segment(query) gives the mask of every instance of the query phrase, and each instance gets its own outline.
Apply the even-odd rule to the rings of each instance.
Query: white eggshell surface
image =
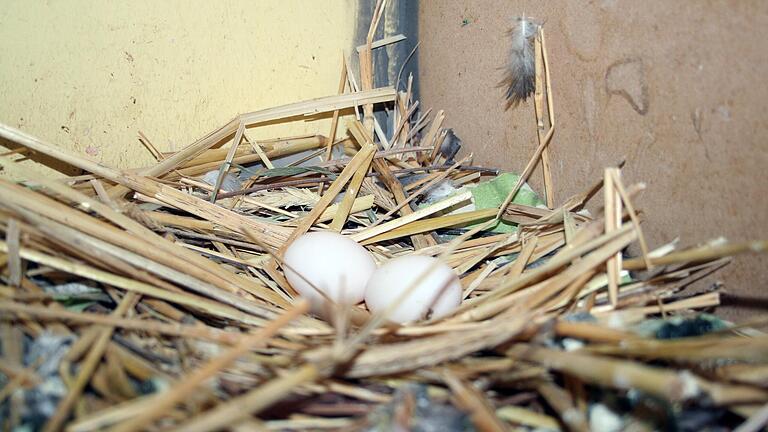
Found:
[[[283,256],[285,277],[293,288],[302,296],[309,299],[316,311],[325,302],[324,297],[311,286],[314,285],[334,301],[341,304],[355,304],[363,301],[366,284],[371,275],[376,269],[376,264],[369,252],[354,240],[337,233],[324,231],[307,233],[298,238],[288,247]],[[298,275],[300,274],[308,280],[312,285]]]
[[[449,314],[458,307],[461,301],[461,294],[462,290],[459,279],[452,268],[433,257],[421,256],[404,256],[390,260],[373,273],[368,282],[365,293],[365,302],[372,313],[381,313],[406,290],[413,285],[420,279],[411,292],[388,317],[389,320],[400,323],[422,320],[428,318],[439,318]],[[433,264],[435,268],[426,274]]]

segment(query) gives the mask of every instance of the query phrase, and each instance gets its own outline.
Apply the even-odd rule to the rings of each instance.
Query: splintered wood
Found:
[[[477,208],[477,186],[498,179],[499,170],[471,166],[471,154],[454,160],[440,152],[446,133],[444,111],[424,111],[414,99],[412,77],[404,88],[373,88],[371,51],[403,39],[372,40],[385,6],[378,2],[365,44],[359,48],[361,91],[347,60],[342,61],[339,94],[241,115],[177,152],[160,153],[142,133],[141,140],[158,162],[152,166],[123,171],[80,157],[10,126],[0,125],[0,136],[23,149],[0,155],[1,169],[17,181],[0,178],[0,261],[3,283],[0,287],[0,424],[5,431],[25,427],[49,431],[144,430],[312,430],[344,427],[350,430],[393,430],[373,412],[385,412],[402,427],[420,410],[413,396],[400,397],[407,383],[418,383],[435,405],[451,406],[478,430],[587,429],[593,427],[590,409],[607,398],[619,404],[654,399],[623,418],[623,427],[669,428],[654,418],[675,422],[714,407],[721,415],[710,421],[760,427],[768,397],[768,335],[747,326],[733,326],[695,311],[719,305],[719,287],[703,290],[692,283],[728,264],[733,254],[766,252],[768,241],[733,243],[715,241],[680,250],[673,244],[651,250],[640,227],[644,216],[635,204],[643,185],[624,184],[619,168],[609,168],[584,191],[557,203],[549,167],[555,120],[544,33],[540,31],[535,41],[537,73],[534,106],[538,132],[536,148],[503,203]],[[361,243],[379,263],[411,253],[436,257],[457,271],[465,298],[458,310],[445,318],[399,325],[388,322],[386,313],[371,315],[363,304],[346,308],[329,303],[330,320],[317,318],[285,279],[281,254],[302,233],[329,229]],[[252,140],[248,131],[264,123],[287,122],[323,112],[333,120],[309,136]],[[83,169],[84,175],[53,180],[35,177],[10,157],[31,152]],[[540,160],[545,181],[544,205],[529,205],[516,200]],[[603,187],[604,209],[597,217],[584,210],[585,203]],[[62,390],[39,403],[45,384]],[[628,246],[638,245],[639,256],[625,256]],[[379,123],[378,114],[387,111],[395,118]],[[452,191],[442,195],[433,193],[446,184]]]

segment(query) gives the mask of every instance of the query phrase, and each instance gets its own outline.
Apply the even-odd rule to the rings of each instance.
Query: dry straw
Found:
[[[424,383],[437,399],[452,400],[482,430],[504,430],[512,426],[587,428],[585,388],[595,386],[621,392],[631,388],[667,401],[710,401],[750,420],[744,431],[763,421],[768,392],[768,346],[764,334],[743,329],[669,341],[641,337],[623,326],[653,315],[683,315],[719,304],[719,293],[688,290],[688,284],[728,263],[722,257],[766,250],[768,242],[712,243],[677,251],[672,246],[650,251],[640,225],[644,216],[634,204],[642,185],[625,185],[618,168],[607,168],[602,182],[556,204],[549,152],[556,126],[546,41],[540,27],[533,42],[536,64],[534,108],[539,140],[518,182],[500,207],[453,213],[473,199],[467,188],[428,206],[413,206],[433,185],[447,180],[467,187],[494,177],[494,170],[472,170],[471,155],[445,167],[439,153],[445,113],[418,115],[410,78],[405,91],[373,87],[371,51],[402,38],[372,39],[386,6],[378,2],[365,45],[359,48],[361,91],[347,60],[343,60],[338,95],[243,114],[176,153],[160,153],[142,133],[141,139],[158,163],[138,170],[118,170],[65,151],[8,125],[0,125],[0,136],[23,149],[0,156],[0,166],[22,182],[0,179],[0,256],[6,285],[0,287],[0,371],[10,379],[0,398],[18,408],[20,402],[12,393],[40,382],[33,366],[21,367],[19,354],[25,335],[34,338],[47,331],[72,336],[75,341],[59,370],[68,390],[44,429],[73,431],[163,429],[205,431],[227,428],[297,428],[362,426],[361,414],[388,400],[404,380]],[[371,316],[361,304],[346,309],[336,305],[329,323],[312,316],[284,278],[279,256],[298,236],[318,228],[336,231],[365,245],[378,261],[409,254],[435,255],[458,271],[466,299],[452,317],[400,326],[389,324],[386,313]],[[329,134],[256,141],[248,139],[248,130],[266,122],[284,122],[323,112],[332,118]],[[67,310],[40,286],[41,281],[91,281],[99,287],[100,301],[84,312]],[[84,170],[88,175],[54,181],[33,177],[10,158],[34,152]],[[512,203],[516,194],[540,163],[544,177],[546,209]],[[222,175],[245,163],[263,163],[241,191],[219,192]],[[274,168],[281,156],[320,149],[313,170]],[[398,119],[392,135],[385,138],[372,113],[385,102]],[[578,211],[602,186],[605,212],[595,217]],[[153,377],[168,387],[149,396],[139,396],[132,384]],[[331,408],[310,401],[318,392],[335,396],[334,419],[316,417]],[[552,338],[580,339],[585,347],[572,353],[556,347]],[[493,234],[486,231],[501,219],[520,225],[515,233]],[[284,419],[261,422],[256,416],[281,402]],[[193,177],[218,167],[220,176],[212,188]],[[594,322],[575,322],[564,319],[574,312],[592,312]],[[625,284],[620,277],[624,270],[652,270]],[[351,158],[331,159],[331,147],[344,144]],[[448,228],[463,230],[449,243],[434,234]],[[623,259],[620,252],[637,241],[641,256]],[[290,193],[309,199],[297,208],[285,197]],[[345,119],[348,109],[362,107],[362,119]],[[424,175],[411,186],[403,187],[403,176]]]

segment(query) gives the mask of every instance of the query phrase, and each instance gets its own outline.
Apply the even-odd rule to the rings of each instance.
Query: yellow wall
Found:
[[[228,121],[238,113],[337,93],[342,51],[350,52],[354,30],[355,0],[311,1],[166,1],[148,0],[116,1],[75,1],[5,0],[0,11],[0,121],[34,134],[66,149],[116,167],[125,168],[149,165],[154,161],[136,138],[140,129],[161,151],[177,150]],[[274,136],[313,132],[327,134],[328,121],[298,122],[268,132]],[[56,175],[53,171],[35,167],[41,172]]]

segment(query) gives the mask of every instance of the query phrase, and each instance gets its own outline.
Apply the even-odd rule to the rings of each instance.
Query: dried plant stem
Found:
[[[613,232],[621,227],[621,222],[622,208],[620,198],[614,184],[614,179],[618,177],[618,168],[606,168],[604,178],[604,209],[605,231],[607,233]],[[615,307],[618,301],[618,292],[619,276],[621,269],[621,253],[617,253],[616,255],[608,260],[606,264],[608,279],[608,291],[610,304]]]
[[[150,153],[158,162],[164,159],[164,157],[145,135],[142,131],[138,131],[139,140],[145,147]]]
[[[37,384],[41,382],[40,378],[32,371],[15,364],[6,360],[5,357],[0,358],[0,372],[10,378],[21,378],[20,384],[28,383]]]
[[[537,387],[538,391],[547,402],[558,414],[563,422],[570,431],[577,432],[588,432],[590,429],[585,416],[574,406],[571,396],[564,390],[560,387],[550,382],[544,382]]]
[[[543,150],[545,149],[554,133],[554,127],[551,127],[545,136],[543,141],[539,144],[533,155],[529,160],[518,181],[508,194],[506,198],[500,207],[497,215],[497,219],[500,219],[506,210],[507,206],[511,203],[522,186],[531,174],[537,163]]]
[[[516,424],[538,428],[542,428],[550,430],[558,430],[560,427],[560,423],[554,418],[542,413],[532,411],[518,406],[508,405],[496,410],[496,415],[501,419]]]
[[[768,336],[752,337],[748,338],[731,336],[726,337],[705,335],[706,336],[666,340],[647,339],[634,337],[627,339],[620,344],[602,345],[597,345],[584,348],[589,352],[614,356],[623,356],[639,358],[654,358],[678,361],[701,361],[712,360],[720,358],[744,362],[755,362],[768,357]],[[613,342],[609,340],[605,342]]]
[[[4,125],[0,124],[0,135],[41,153],[94,173],[134,190],[153,197],[164,203],[197,215],[205,219],[215,221],[234,230],[244,225],[263,234],[267,243],[274,247],[283,243],[287,235],[274,225],[241,216],[233,212],[145,177],[140,177],[124,171],[112,169],[80,157],[66,153],[52,145],[41,141],[31,136]]]
[[[364,140],[361,144],[362,148],[371,149],[362,162],[357,168],[352,177],[346,190],[345,194],[329,227],[330,229],[338,232],[342,229],[348,218],[354,202],[361,188],[363,181],[366,177],[375,154],[375,144],[365,135],[361,136]],[[355,130],[358,126],[353,123],[351,129]],[[355,135],[357,139],[361,138],[359,133]]]
[[[396,202],[400,207],[399,214],[404,217],[411,215],[413,211],[410,206],[406,205],[408,200],[406,196],[402,185],[390,170],[385,159],[374,159],[372,165],[374,169],[379,175],[380,179],[394,196]],[[437,244],[430,236],[422,235],[413,235],[411,239],[416,249],[421,249]],[[360,135],[359,139],[365,140],[368,135],[364,130],[354,129],[349,130],[354,134]]]
[[[756,432],[760,430],[768,423],[768,404],[766,404],[756,412],[734,430],[734,432]]]
[[[629,195],[622,184],[618,170],[613,172],[613,180],[614,186],[621,200],[626,208],[631,220],[638,232],[638,241],[641,249],[642,257],[646,266],[646,269],[652,269],[652,264],[649,257],[649,249],[642,231],[639,218]],[[646,185],[642,184],[638,188],[644,189]]]
[[[241,115],[182,150],[166,158],[156,165],[139,171],[140,175],[157,177],[169,172],[176,168],[181,164],[222,142],[235,133],[239,124],[243,123],[246,127],[261,123],[310,114],[315,114],[353,107],[362,104],[371,104],[395,100],[395,92],[393,88],[372,89],[372,87],[366,91],[327,97],[280,106]],[[129,191],[124,187],[117,186],[110,191],[111,196],[121,195]],[[0,131],[1,136],[4,131]]]
[[[233,398],[211,410],[200,415],[193,417],[190,421],[171,430],[175,432],[202,432],[215,431],[249,417],[263,410],[293,391],[301,384],[314,381],[321,375],[317,366],[312,364],[305,364],[297,369],[285,373],[282,377],[274,379],[243,395]]]
[[[543,27],[539,26],[537,34],[534,40],[535,72],[535,82],[534,103],[535,113],[537,124],[537,132],[538,142],[541,143],[546,133],[546,127],[544,115],[544,107],[545,95],[548,91],[545,87],[544,60],[542,38]],[[545,147],[541,154],[542,172],[543,172],[545,201],[548,208],[554,208],[554,187],[552,183],[549,148]]]
[[[470,416],[475,427],[480,431],[505,431],[509,429],[500,420],[496,415],[491,405],[482,394],[471,386],[471,384],[465,382],[446,370],[442,374],[444,380],[455,396],[459,404]]]
[[[25,197],[17,202],[29,210],[108,242],[140,254],[156,261],[177,269],[182,269],[192,276],[209,283],[229,292],[236,292],[238,286],[247,286],[252,290],[258,290],[253,283],[225,272],[214,263],[195,254],[190,253],[161,237],[130,218],[60,183],[39,179],[39,183],[56,194],[70,201],[87,207],[128,232],[121,232],[85,214],[19,187],[6,183],[0,183],[0,196],[13,197]],[[4,160],[0,158],[0,165],[25,178],[23,174],[9,167]],[[10,193],[6,195],[4,188],[8,188]]]
[[[215,203],[217,195],[225,176],[230,169],[234,155],[241,143],[245,129],[245,125],[241,120],[237,128],[232,144],[223,163],[221,165],[211,194],[210,201]]]
[[[407,215],[375,227],[366,229],[351,236],[356,241],[361,242],[380,234],[385,233],[397,228],[426,217],[437,212],[453,206],[468,200],[471,198],[471,192],[465,192],[418,210]]]
[[[69,386],[69,390],[67,394],[58,405],[55,412],[48,420],[43,429],[44,432],[52,432],[61,430],[73,407],[91,378],[103,355],[108,343],[110,342],[114,328],[112,327],[108,327],[98,330],[97,337],[81,366],[80,370],[74,382]],[[111,315],[118,318],[124,315],[129,309],[133,308],[138,298],[137,294],[129,292],[125,295]]]
[[[170,390],[154,397],[154,403],[139,415],[113,428],[113,432],[126,432],[141,429],[160,417],[168,410],[188,396],[198,387],[242,356],[264,342],[292,320],[309,310],[309,303],[305,300],[297,303],[283,314],[263,327],[260,331],[242,338],[235,346],[216,357],[178,382],[176,386]]]
[[[428,131],[423,140],[424,145],[434,147],[430,156],[429,157],[429,163],[434,163],[440,151],[443,142],[436,142],[436,140],[439,135],[445,116],[443,110],[439,110],[436,114]]]
[[[241,312],[235,309],[210,300],[188,294],[169,292],[135,280],[123,277],[71,261],[55,257],[22,247],[20,253],[24,258],[62,271],[80,276],[84,278],[121,288],[126,290],[205,311],[214,315],[252,325],[263,326],[264,320]],[[7,252],[7,246],[6,242],[0,242],[0,251]]]
[[[321,135],[312,135],[308,137],[287,138],[279,141],[261,141],[257,143],[267,158],[277,158],[319,148],[325,143],[326,138]],[[221,158],[226,156],[227,148],[210,149],[200,156],[188,162],[181,168],[166,175],[165,179],[174,180],[182,176],[196,176],[215,169],[221,165]],[[233,164],[243,165],[260,161],[264,158],[251,146],[240,146],[232,160]],[[225,194],[220,194],[219,198],[223,198]]]
[[[369,164],[371,156],[375,153],[375,147],[371,145],[364,145],[363,147],[338,176],[318,202],[315,205],[310,213],[303,217],[301,221],[280,248],[280,256],[294,240],[308,231],[318,218],[331,202],[341,191],[354,175],[358,169],[367,163]],[[350,129],[360,122],[354,121],[350,123]]]
[[[465,224],[471,222],[481,221],[493,218],[496,213],[496,209],[486,209],[462,213],[448,215],[422,220],[416,220],[373,237],[360,241],[364,245],[377,243],[383,241],[436,230],[442,228]]]
[[[617,343],[630,340],[638,337],[636,334],[624,331],[609,328],[595,324],[586,322],[580,322],[559,320],[555,324],[554,330],[558,336],[565,337],[569,337],[597,342]]]
[[[699,389],[693,377],[687,377],[671,370],[646,366],[639,363],[571,352],[564,352],[521,343],[516,345],[507,351],[507,355],[523,360],[532,361],[543,365],[548,368],[575,376],[587,382],[607,387],[623,389],[634,388],[664,399],[672,401],[681,401],[690,399],[699,395]]]
[[[472,158],[472,154],[470,154],[433,178],[423,185],[415,192],[411,194],[411,196],[404,200],[399,202],[396,207],[390,210],[382,216],[378,218],[377,222],[370,227],[379,225],[383,221],[384,221],[391,217],[395,212],[403,208],[420,195],[433,186],[443,180],[455,170],[468,160]]]
[[[513,317],[506,317],[502,320],[493,320],[474,326],[473,331],[443,332],[399,343],[370,345],[359,353],[350,368],[344,371],[345,376],[351,378],[359,378],[380,375],[389,375],[435,365],[451,360],[458,359],[472,352],[497,346],[518,334],[529,322],[532,316],[526,312]],[[306,356],[313,360],[317,354],[321,359],[327,353],[311,353]]]
[[[524,245],[521,251],[505,275],[505,277],[514,278],[522,274],[531,257],[537,246],[539,238],[537,237],[531,237]]]
[[[110,315],[105,315],[82,312],[71,312],[64,310],[56,310],[48,307],[27,305],[22,303],[6,301],[0,301],[0,310],[12,314],[25,314],[43,319],[68,321],[77,323],[105,325],[122,328],[161,334],[194,338],[228,344],[233,344],[244,336],[240,333],[227,332],[204,326],[195,326],[176,324],[166,324],[150,321],[120,318]]]
[[[386,2],[385,0],[378,0],[373,10],[373,14],[367,35],[365,47],[358,51],[360,68],[361,90],[365,91],[373,88],[373,70],[372,53],[373,41],[376,30],[381,19]],[[364,115],[363,124],[366,130],[372,133],[374,120],[373,113],[373,104],[365,103],[363,106]]]
[[[743,253],[763,253],[768,252],[768,240],[733,243],[715,246],[703,246],[684,251],[671,253],[663,256],[650,258],[651,265],[655,266],[685,263],[698,263],[715,260],[723,257],[736,255]],[[646,264],[642,258],[634,258],[625,261],[623,267],[628,270],[636,270],[644,268]]]
[[[8,281],[9,285],[16,287],[20,286],[23,275],[22,272],[22,261],[19,253],[20,243],[20,230],[18,221],[14,219],[10,219],[7,224],[6,231],[6,240],[8,247],[7,258],[8,274],[9,272]]]

